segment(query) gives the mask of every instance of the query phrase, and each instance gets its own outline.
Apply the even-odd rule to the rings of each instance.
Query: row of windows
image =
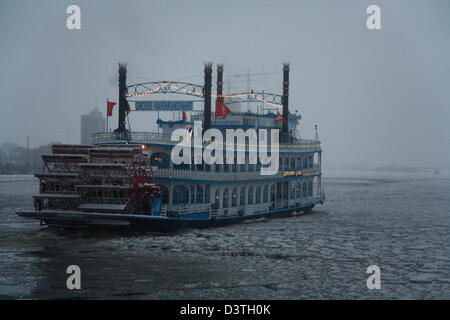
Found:
[[[194,192],[194,187],[192,184],[189,191],[185,185],[176,185],[173,189],[173,195],[172,204],[185,204],[189,203],[189,195],[190,197],[190,203],[210,203],[210,187],[211,186],[207,185],[204,191],[201,185],[196,185],[196,189]],[[160,189],[160,198],[163,204],[169,203],[169,192],[168,188],[163,185],[159,185]]]
[[[313,167],[313,154],[295,157],[280,157],[279,166],[280,170],[297,170],[311,168]],[[236,164],[237,160],[235,157],[235,164],[227,165],[213,165],[215,172],[237,172],[238,167],[240,172],[256,172],[260,171],[261,165],[258,158],[257,164],[248,164],[248,171],[245,164]],[[152,154],[151,165],[160,167],[161,168],[170,168],[170,157],[167,153],[159,153]],[[197,171],[204,171],[208,172],[212,171],[212,166],[207,164],[199,164],[191,166],[188,164],[181,164],[179,165],[174,165],[175,170],[176,169],[192,170],[195,166]]]
[[[283,170],[290,170],[303,169],[312,168],[313,166],[313,155],[304,155],[306,156],[292,157],[280,157],[280,169]]]
[[[223,208],[228,208],[228,206],[235,207],[239,204],[240,206],[244,206],[246,203],[250,205],[255,204],[266,203],[274,201],[276,196],[276,190],[275,185],[271,185],[269,191],[269,186],[265,184],[265,186],[233,188],[234,189],[225,188],[221,195],[220,190],[216,190],[214,201],[215,204],[219,204],[220,199],[222,196]],[[196,185],[195,190],[193,184],[188,188],[183,185],[176,185],[173,189],[173,196],[172,203],[175,204],[202,203],[210,203],[210,186],[207,185],[204,191],[201,185]],[[313,195],[313,183],[311,180],[307,182],[298,183],[296,187],[291,187],[290,194],[290,199],[299,199],[308,197]],[[169,190],[164,186],[160,184],[160,197],[163,204],[169,203]],[[287,194],[281,195],[282,186],[279,189],[279,197],[283,196],[284,199],[287,199]],[[231,201],[228,200],[231,196]]]

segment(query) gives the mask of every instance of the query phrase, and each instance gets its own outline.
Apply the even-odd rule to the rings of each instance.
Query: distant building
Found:
[[[96,108],[87,115],[81,115],[81,144],[91,144],[91,137],[93,133],[104,131],[105,129],[105,118],[103,118],[103,114]]]

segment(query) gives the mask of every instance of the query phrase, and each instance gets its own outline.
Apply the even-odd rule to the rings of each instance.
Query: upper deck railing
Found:
[[[128,132],[124,133],[110,132],[100,132],[92,135],[92,144],[110,144],[126,142],[136,144],[153,144],[176,145],[179,141],[171,141],[171,134],[167,134],[155,132]],[[319,151],[321,148],[321,143],[315,140],[299,139],[295,138],[289,143],[284,143],[279,145],[280,149],[293,148],[300,151]]]
[[[233,171],[229,172],[203,171],[198,171],[194,169],[188,170],[169,168],[158,168],[153,174],[155,178],[166,178],[175,179],[192,180],[196,181],[200,180],[227,181],[235,181],[262,180],[277,178],[289,178],[299,176],[313,176],[321,173],[321,169],[318,164],[314,164],[311,168],[300,170],[292,170],[280,168],[278,172],[273,175],[261,175],[261,172],[257,171],[249,172],[250,171],[240,172]]]

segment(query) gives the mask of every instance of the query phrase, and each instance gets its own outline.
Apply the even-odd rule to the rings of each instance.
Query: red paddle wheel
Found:
[[[35,206],[39,209],[53,209],[76,210],[87,212],[145,214],[150,214],[153,200],[157,195],[159,188],[151,182],[152,172],[149,153],[143,151],[140,145],[110,145],[90,146],[68,145],[53,145],[53,155],[43,155],[44,165],[43,172],[35,175],[40,179],[40,194],[35,196]]]

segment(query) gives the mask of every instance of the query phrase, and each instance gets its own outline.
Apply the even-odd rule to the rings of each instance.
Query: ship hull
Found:
[[[51,210],[39,211],[25,211],[17,212],[18,215],[27,218],[36,219],[51,227],[69,229],[98,229],[121,230],[134,230],[164,232],[173,232],[185,229],[201,229],[208,228],[223,227],[239,223],[248,220],[254,220],[264,218],[278,218],[291,216],[298,212],[310,212],[316,203],[311,203],[305,206],[292,208],[286,208],[271,211],[240,216],[223,216],[214,218],[200,219],[190,218],[164,217],[140,215],[97,213],[90,213],[74,211]]]

